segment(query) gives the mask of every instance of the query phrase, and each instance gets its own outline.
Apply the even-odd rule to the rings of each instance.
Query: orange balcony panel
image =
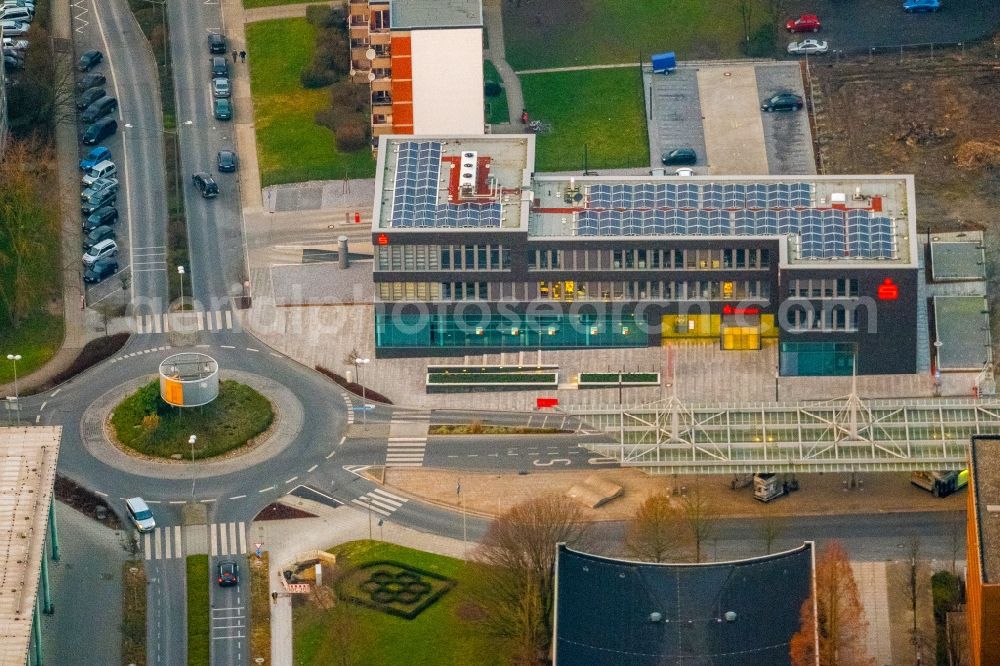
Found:
[[[391,48],[394,56],[411,56],[411,43],[409,33],[393,33],[391,37]]]
[[[392,70],[393,74],[393,78],[404,79],[412,79],[412,61],[410,56],[398,56],[395,52],[390,57]]]
[[[412,103],[412,86],[410,81],[400,81],[393,79],[391,90],[393,100],[397,102],[403,102]]]
[[[406,126],[408,125],[412,127],[413,123],[413,108],[411,103],[403,103],[393,102],[392,107],[393,123],[397,126]]]

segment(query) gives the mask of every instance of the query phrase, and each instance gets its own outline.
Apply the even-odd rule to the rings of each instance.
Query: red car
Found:
[[[786,22],[786,29],[790,32],[818,32],[822,26],[819,17],[816,15],[806,14],[808,15],[802,15],[796,19],[791,19]]]

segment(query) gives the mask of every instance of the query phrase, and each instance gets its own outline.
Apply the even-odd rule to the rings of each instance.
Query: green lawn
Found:
[[[442,575],[455,580],[457,584],[438,601],[412,620],[407,620],[365,607],[357,607],[357,635],[351,643],[351,657],[344,663],[371,664],[404,664],[411,666],[450,664],[473,664],[483,666],[504,663],[503,657],[476,625],[465,622],[458,615],[463,602],[463,586],[469,584],[469,575],[462,561],[377,541],[359,541],[344,544],[332,550],[340,558],[356,565],[379,560],[390,560]],[[298,666],[343,663],[335,658],[334,641],[330,636],[326,612],[303,600],[298,602],[293,611],[294,662]]]
[[[23,357],[17,364],[17,373],[19,378],[25,377],[45,364],[59,349],[63,340],[64,328],[63,318],[38,310],[22,322],[16,330],[6,325],[0,326],[0,369],[0,383],[12,382],[14,374],[13,363],[6,360],[6,354],[18,354]]]
[[[194,456],[199,459],[217,456],[245,444],[248,440],[266,430],[273,421],[274,413],[270,402],[253,388],[233,381],[221,381],[219,397],[205,406],[183,409],[171,407],[161,399],[158,379],[154,380],[125,399],[116,407],[111,419],[118,441],[128,447],[149,455],[163,457],[179,454],[190,461],[191,453],[189,438],[192,432],[198,435]],[[146,421],[146,417],[154,419],[152,423]]]
[[[487,107],[486,122],[492,124],[505,123],[509,123],[509,108],[505,89],[501,94],[494,97],[486,97],[486,103]],[[493,81],[503,86],[503,82],[497,70],[492,61],[484,60],[484,82]]]
[[[367,147],[351,153],[337,151],[333,131],[314,122],[316,112],[329,106],[329,89],[306,90],[300,86],[299,72],[311,61],[316,29],[303,18],[248,23],[246,27],[257,138],[258,158],[263,186],[312,180],[372,177],[374,173],[374,161]]]
[[[249,9],[272,6],[295,4],[299,4],[304,2],[308,2],[308,0],[243,0],[244,9]]]
[[[532,118],[552,124],[552,131],[537,135],[535,170],[543,171],[583,170],[585,146],[588,153],[588,168],[598,170],[602,169],[647,166],[649,162],[648,143],[641,76],[637,68],[630,67],[525,75],[520,77],[526,106]]]
[[[186,560],[187,596],[188,666],[209,666],[210,657],[209,574],[209,563],[207,555],[189,555]]]
[[[503,14],[507,61],[517,70],[601,63],[637,62],[640,57],[647,62],[651,53],[674,50],[681,59],[729,58],[742,56],[741,46],[745,37],[739,3],[732,0],[717,2],[697,0],[578,0],[574,2],[503,2]],[[771,20],[766,9],[768,0],[754,0],[751,32]]]

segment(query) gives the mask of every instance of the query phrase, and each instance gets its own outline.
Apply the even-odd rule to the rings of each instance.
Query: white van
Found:
[[[140,497],[126,498],[126,506],[129,517],[139,532],[151,532],[156,526],[151,510],[144,500]]]
[[[111,178],[117,176],[117,169],[115,163],[109,160],[105,160],[100,162],[90,169],[82,178],[82,183],[84,187],[90,187],[95,180],[102,178]]]

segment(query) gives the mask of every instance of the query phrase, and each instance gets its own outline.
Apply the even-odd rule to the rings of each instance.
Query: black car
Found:
[[[99,227],[103,226],[112,225],[118,221],[118,212],[116,208],[112,206],[104,206],[96,210],[89,215],[83,223],[82,229],[85,234],[90,232]]]
[[[88,72],[103,61],[103,54],[97,50],[91,50],[84,53],[81,57],[78,64],[78,70],[81,72]]]
[[[208,45],[210,53],[215,54],[225,54],[227,50],[226,38],[221,34],[215,33],[208,34]]]
[[[782,92],[774,95],[763,102],[760,108],[764,111],[792,111],[802,109],[804,105],[802,96],[789,92]]]
[[[89,88],[78,97],[76,103],[77,109],[82,111],[88,107],[94,102],[106,95],[104,87],[97,87]]]
[[[85,109],[81,115],[81,121],[85,123],[91,123],[101,118],[114,112],[118,107],[117,98],[105,96],[95,101]]]
[[[82,142],[87,145],[94,145],[116,133],[118,126],[117,121],[112,118],[105,118],[95,122],[87,127],[82,138]]]
[[[100,226],[93,229],[83,237],[82,248],[85,251],[102,241],[108,239],[114,239],[116,236],[114,228],[110,226]]]
[[[113,257],[106,257],[98,260],[84,271],[83,279],[87,283],[99,283],[115,274],[118,270],[118,266],[117,259]]]
[[[106,77],[102,74],[98,73],[91,73],[80,78],[76,86],[77,92],[82,92],[91,88],[105,85],[106,81]]]
[[[24,68],[24,59],[20,57],[12,55],[5,54],[3,56],[5,68],[11,70],[19,70]]]
[[[222,150],[218,152],[217,159],[217,167],[219,172],[234,172],[237,168],[237,157],[235,152],[231,150]]]
[[[204,198],[214,198],[218,196],[219,192],[217,184],[208,173],[200,172],[193,174],[192,179],[193,183]]]
[[[234,586],[238,585],[239,579],[239,569],[237,563],[231,560],[220,561],[217,567],[217,584],[222,587]]]
[[[229,74],[228,63],[225,57],[216,56],[211,59],[211,78],[229,78]]]
[[[664,165],[688,166],[697,164],[697,154],[693,149],[685,147],[672,150],[663,154],[661,160]]]

